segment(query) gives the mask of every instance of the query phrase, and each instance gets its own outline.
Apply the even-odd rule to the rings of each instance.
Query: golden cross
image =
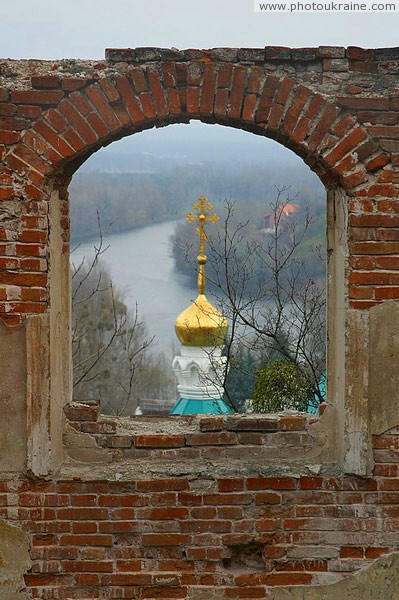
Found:
[[[205,232],[205,224],[207,221],[216,222],[219,217],[215,214],[209,215],[209,212],[212,208],[212,206],[204,196],[201,196],[193,206],[194,210],[199,211],[197,214],[189,213],[186,217],[189,222],[198,221],[199,225],[194,231],[200,235],[200,243],[199,254],[197,258],[197,261],[199,265],[198,280],[198,288],[199,294],[203,294],[205,289],[205,264],[207,260],[205,253],[205,242],[208,238]]]

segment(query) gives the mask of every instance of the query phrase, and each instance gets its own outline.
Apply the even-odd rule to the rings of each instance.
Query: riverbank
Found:
[[[109,268],[114,284],[123,291],[124,302],[133,309],[138,306],[139,320],[144,319],[150,336],[155,336],[152,349],[173,355],[178,344],[174,331],[174,322],[179,313],[195,298],[196,290],[190,287],[187,277],[175,271],[173,258],[170,251],[169,240],[180,220],[175,220],[134,229],[123,233],[108,235],[104,238],[105,247],[109,246],[102,258]],[[78,266],[84,257],[89,265],[94,255],[94,244],[98,243],[98,238],[91,238],[78,246],[71,255],[71,262]]]

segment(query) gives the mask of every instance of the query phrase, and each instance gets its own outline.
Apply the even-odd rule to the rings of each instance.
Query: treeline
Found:
[[[292,185],[292,196],[299,190],[301,199],[316,209],[325,210],[325,193],[321,183],[304,164],[286,167],[283,163],[279,168],[274,165],[269,167],[244,165],[239,168],[231,168],[227,165],[206,163],[193,165],[175,166],[167,170],[157,171],[121,173],[87,172],[77,173],[70,186],[71,210],[71,233],[74,240],[96,236],[97,232],[97,210],[100,214],[102,225],[107,226],[112,223],[112,234],[167,220],[183,218],[191,208],[194,201],[201,195],[206,195],[218,211],[225,198],[232,198],[243,204],[246,214],[257,215],[260,223],[269,200],[274,197],[274,185]]]

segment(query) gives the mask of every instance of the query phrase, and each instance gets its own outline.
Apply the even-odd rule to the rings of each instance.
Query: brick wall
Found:
[[[395,49],[376,49],[322,47],[307,49],[228,49],[175,51],[157,49],[107,50],[106,61],[1,61],[4,67],[0,79],[0,199],[9,219],[0,227],[0,313],[8,324],[21,322],[21,315],[44,312],[47,306],[46,286],[48,227],[47,215],[50,188],[65,188],[72,173],[93,151],[115,139],[150,127],[198,118],[206,122],[226,124],[274,138],[301,155],[328,186],[340,184],[350,196],[350,302],[353,307],[366,309],[378,302],[399,296],[397,258],[399,239],[395,199],[397,195],[399,154],[399,94],[396,73],[399,55]],[[68,248],[68,206],[66,197],[61,209],[66,252]]]
[[[397,430],[374,438],[376,464],[373,478],[360,478],[327,473],[301,475],[295,474],[249,472],[243,459],[241,471],[234,476],[221,475],[217,469],[205,478],[189,472],[176,476],[129,477],[129,469],[116,470],[100,480],[88,473],[50,481],[14,480],[0,484],[0,517],[23,528],[30,535],[32,568],[25,578],[30,598],[52,599],[125,598],[191,598],[196,593],[217,590],[221,598],[265,598],[270,590],[276,586],[319,585],[332,583],[357,571],[383,554],[398,551],[399,541],[399,440]]]
[[[19,424],[13,436],[20,440],[18,461],[6,461],[7,449],[1,446],[0,517],[26,532],[33,567],[24,575],[29,597],[46,599],[131,598],[178,598],[209,600],[217,594],[222,598],[295,598],[286,586],[332,585],[387,553],[398,552],[399,498],[397,410],[398,374],[386,367],[399,359],[395,316],[399,297],[399,119],[398,50],[323,47],[295,49],[268,47],[264,49],[165,50],[152,48],[108,50],[104,61],[0,61],[0,317],[7,326],[21,326],[19,337],[0,326],[0,334],[15,354],[5,353],[0,374],[0,409],[8,410],[13,401],[12,380],[4,387],[8,356],[21,356],[20,390],[26,390],[26,430]],[[330,204],[329,227],[341,245],[330,280],[329,355],[329,405],[321,418],[287,415],[264,417],[189,418],[166,421],[118,420],[99,416],[97,405],[67,406],[64,456],[60,440],[62,404],[69,399],[67,287],[69,240],[68,184],[75,170],[98,148],[122,137],[150,127],[194,119],[232,126],[275,139],[301,156],[338,197]],[[21,464],[21,448],[26,439],[25,469],[3,467]],[[374,469],[371,474],[370,445],[373,440]],[[369,474],[360,478],[347,473]]]

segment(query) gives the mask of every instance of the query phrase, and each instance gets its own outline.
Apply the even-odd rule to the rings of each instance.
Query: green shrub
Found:
[[[293,362],[283,359],[279,359],[272,363],[265,362],[264,366],[255,371],[255,379],[253,399],[253,408],[254,412],[266,413],[282,411],[286,409],[306,411],[310,400],[314,397],[314,393],[310,378],[307,373],[302,370]]]

